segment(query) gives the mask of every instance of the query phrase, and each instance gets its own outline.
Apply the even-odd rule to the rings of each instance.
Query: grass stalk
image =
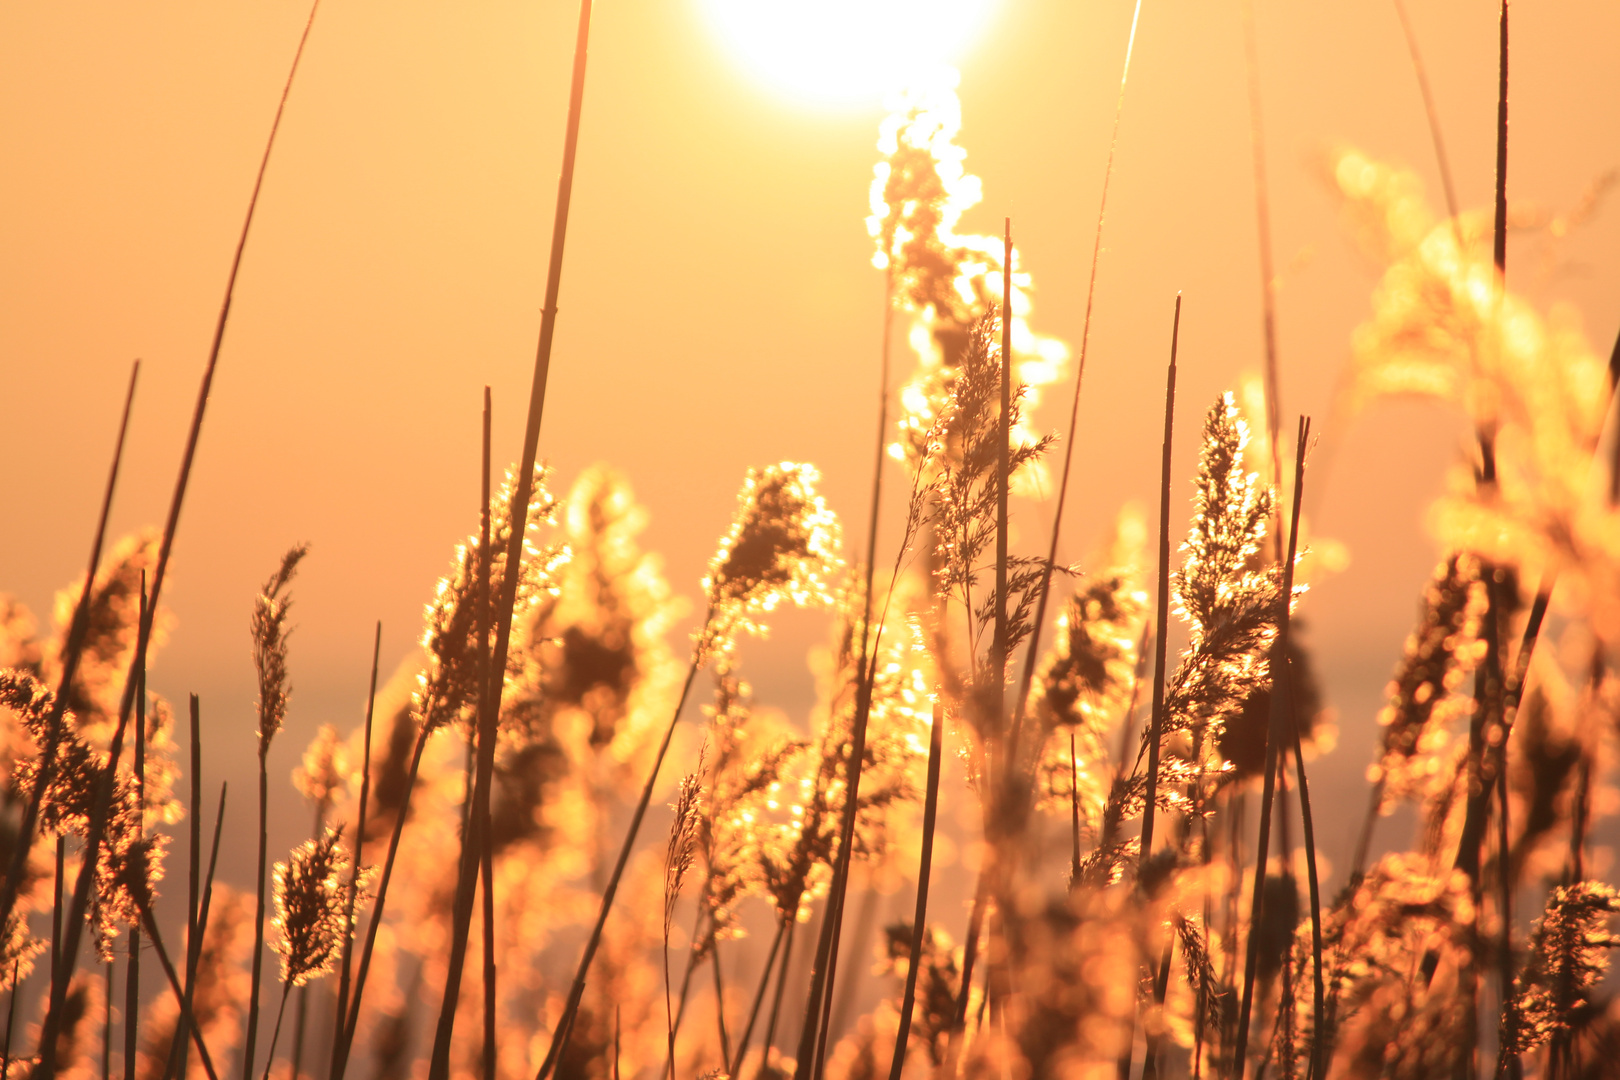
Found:
[[[995,567],[995,608],[990,660],[995,683],[994,698],[998,730],[1005,714],[1006,672],[1008,657],[1008,545],[1010,469],[1010,424],[1012,368],[1011,334],[1012,316],[1011,305],[1013,247],[1010,217],[1004,220],[1004,240],[1002,278],[1003,289],[1001,318],[1000,395],[997,437]],[[1003,762],[1003,772],[1009,777],[1015,774],[1015,757],[1009,753]],[[1009,732],[1007,742],[1010,748],[1012,737]]]
[[[562,162],[556,204],[546,290],[521,461],[511,505],[513,522],[526,523],[554,338],[569,208],[575,167],[587,63],[592,0],[581,0],[574,55]],[[489,670],[488,689],[481,703],[482,711],[498,717],[509,641],[526,528],[518,523],[511,530],[506,564],[511,570],[505,575],[495,610],[495,642]],[[429,1077],[439,1080],[448,1073],[447,1046],[443,1054],[437,1049],[438,1038]],[[566,1026],[555,1034],[540,1076],[547,1075],[566,1036]],[[595,953],[591,944],[575,985],[581,993],[589,956]],[[470,885],[458,886],[458,902],[460,892],[470,890]],[[577,992],[573,1004],[565,1016],[577,1009]],[[464,949],[464,933],[458,936]],[[603,920],[609,906],[604,902]],[[470,877],[464,866],[463,877]]]
[[[115,962],[110,960],[104,966],[104,998],[102,1042],[101,1074],[102,1080],[110,1080],[113,1030],[113,1011],[112,1007],[115,970]]]
[[[1078,412],[1084,380],[1110,185],[1118,146],[1127,84],[1143,1],[1136,0],[1126,46],[1102,185],[1091,259],[1077,365],[1076,378],[1064,448],[1064,460],[1060,476],[1046,561],[1042,571],[1020,685],[1015,696],[1011,741],[1014,748],[1018,745],[1040,653],[1040,645],[1048,608],[1051,580],[1056,563],[1078,427]]]
[[[786,937],[784,942],[782,960],[778,970],[776,986],[771,1009],[765,1029],[761,1051],[761,1068],[757,1076],[764,1077],[770,1061],[769,1056],[773,1048],[787,980],[791,972],[791,965],[797,920],[790,913]]]
[[[911,949],[899,1017],[899,1023],[889,1076],[891,1080],[899,1080],[903,1069],[916,994],[916,988],[926,925],[928,893],[931,880],[932,853],[936,827],[942,750],[943,702],[936,697],[931,724],[921,847],[913,921]]]
[[[334,1013],[332,1059],[329,1075],[338,1075],[337,1052],[343,1041],[344,1021],[351,985],[352,948],[355,923],[355,907],[358,888],[358,876],[362,867],[370,785],[372,732],[380,658],[381,620],[375,626],[373,653],[363,734],[362,780],[355,833],[355,852],[345,899],[345,924],[347,928],[343,940],[339,979]]]
[[[487,385],[483,401],[481,455],[481,528],[478,567],[476,629],[479,650],[480,692],[476,738],[476,771],[470,778],[464,805],[461,854],[452,918],[451,946],[429,1070],[430,1080],[447,1080],[450,1068],[449,1058],[476,892],[490,820],[490,806],[501,692],[505,671],[504,652],[500,667],[491,666],[488,647],[490,579],[492,560],[490,551],[489,476],[491,401]],[[526,502],[514,505],[513,532],[520,542],[527,530]],[[516,559],[508,552],[509,577],[515,589],[522,547]],[[511,628],[508,612],[506,629]]]
[[[846,772],[848,787],[842,815],[840,841],[806,1009],[806,1017],[796,1069],[796,1080],[805,1080],[806,1074],[819,1076],[824,1061],[826,1034],[833,995],[849,869],[875,671],[875,656],[882,629],[872,630],[874,580],[887,430],[894,289],[892,265],[886,274],[885,307],[880,355],[880,383],[877,438],[867,536],[862,621],[855,722]],[[890,581],[890,597],[898,571]],[[813,1063],[808,1048],[815,1045]],[[888,604],[887,598],[883,610],[886,619]]]
[[[20,961],[14,961],[13,975],[10,992],[8,998],[7,1015],[3,1039],[3,1046],[0,1046],[0,1080],[8,1079],[17,998],[19,993]]]
[[[1327,1015],[1320,885],[1313,815],[1299,727],[1299,713],[1296,702],[1291,710],[1293,747],[1302,819],[1304,849],[1306,856],[1312,939],[1313,989],[1313,1014],[1314,1021],[1308,1080],[1324,1080],[1329,1049],[1325,1034],[1329,1030],[1325,1019]],[[1296,465],[1296,489],[1302,483],[1302,455]],[[1291,531],[1297,531],[1297,525],[1291,522]],[[1290,690],[1294,686],[1290,675]]]
[[[1426,68],[1403,0],[1393,1],[1412,63],[1414,73],[1423,103],[1448,215],[1456,229],[1460,211],[1436,105],[1427,76]]]
[[[261,738],[259,742],[258,766],[258,842],[256,865],[255,915],[249,1004],[247,1014],[243,1055],[243,1079],[249,1080],[253,1078],[257,1031],[261,1002],[261,988],[265,922],[268,850],[268,777],[267,764],[268,742]]]
[[[155,565],[146,615],[141,621],[135,647],[135,665],[143,665],[151,639],[153,615],[158,608],[180,516],[229,314],[242,258],[275,139],[319,2],[315,0],[291,65],[265,147],[234,254],[188,434]],[[135,689],[134,679],[126,679],[120,710],[120,718],[109,749],[105,775],[99,785],[64,940],[62,961],[70,968],[77,953],[112,794],[112,787]],[[52,1080],[56,1073],[55,1041],[62,1017],[64,987],[53,996],[40,1032],[40,1062],[32,1080]],[[9,912],[0,909],[0,926]]]
[[[348,1004],[347,1018],[344,1022],[332,1080],[341,1080],[345,1074],[352,1043],[357,1030],[359,1012],[374,950],[376,938],[384,916],[385,904],[395,865],[399,846],[409,812],[411,797],[419,772],[422,756],[430,733],[424,729],[417,734],[408,768],[404,792],[394,825],[379,881],[365,940],[356,971],[352,995]]]
[[[478,850],[482,887],[483,1072],[485,1080],[495,1080],[497,1057],[496,1027],[497,1001],[497,968],[495,954],[495,908],[493,890],[493,837],[490,793],[486,791],[479,805],[479,839]],[[489,679],[487,652],[490,580],[492,561],[489,553],[491,524],[492,414],[491,389],[487,384],[484,388],[481,445],[480,551],[482,555],[478,593],[480,660],[486,687]],[[491,760],[493,756],[493,742],[491,738]]]
[[[207,872],[203,882],[193,936],[187,943],[187,968],[181,1014],[189,1013],[193,1006],[195,988],[203,940],[208,925],[213,884],[223,823],[228,784],[222,783],[216,814],[216,820]],[[172,1040],[170,1057],[163,1080],[173,1080],[177,1076],[185,1076],[186,1048],[190,1043],[182,1036]]]
[[[1253,877],[1252,896],[1241,1003],[1238,1016],[1232,1067],[1237,1080],[1241,1080],[1245,1068],[1263,915],[1263,902],[1273,804],[1277,786],[1277,766],[1287,729],[1284,722],[1294,713],[1287,660],[1295,561],[1297,553],[1299,515],[1302,498],[1303,465],[1309,432],[1309,421],[1302,417],[1300,423],[1291,522],[1277,617],[1277,633],[1272,646],[1271,667],[1273,688],[1266,745],[1262,800]],[[1319,935],[1319,914],[1313,930]]]
[[[141,928],[138,924],[129,929],[125,987],[124,1034],[125,1079],[135,1080],[139,1025]],[[134,777],[138,805],[145,807],[144,781],[145,777],[146,713],[147,694],[145,666],[143,662],[137,670],[136,729],[134,752]],[[140,618],[144,619],[147,599],[145,576],[143,571],[139,599]],[[144,836],[144,820],[138,834]]]
[[[134,896],[141,920],[147,930],[153,948],[180,1008],[180,1025],[188,1030],[210,1080],[218,1080],[218,1076],[192,1008],[191,1002],[177,975],[164,944],[147,899],[137,891]]]
[[[1155,628],[1155,667],[1150,730],[1148,736],[1147,788],[1140,842],[1139,865],[1144,867],[1151,856],[1155,830],[1159,764],[1164,721],[1170,584],[1170,513],[1174,411],[1181,297],[1178,292],[1174,311],[1170,361],[1167,371],[1164,429],[1162,445],[1161,487],[1157,579],[1157,604]]]
[[[1281,407],[1276,322],[1276,284],[1272,245],[1258,53],[1253,0],[1243,0],[1242,13],[1250,123],[1252,168],[1255,188],[1257,233],[1261,289],[1265,376],[1266,419],[1273,477],[1281,490],[1282,476],[1279,440]],[[1273,529],[1276,557],[1281,558],[1281,529]]]
[[[106,529],[126,439],[140,364],[137,359],[132,365],[107,482],[104,490],[83,589],[76,606],[61,661],[62,673],[47,725],[47,740],[39,756],[39,775],[32,794],[25,804],[11,860],[0,888],[0,926],[8,926],[15,905],[17,885],[25,876],[28,854],[32,848],[42,799],[54,771],[66,705],[88,631],[92,591],[104,544]],[[54,974],[60,944],[60,934],[53,935],[51,961]],[[56,900],[60,909],[60,888]]]
[[[790,926],[786,919],[779,919],[776,931],[762,971],[745,1026],[733,1057],[729,1059],[730,1063],[729,1076],[740,1077],[740,1072],[764,998],[769,986],[771,973]]]
[[[580,1006],[590,966],[597,950],[621,880],[674,732],[700,666],[700,655],[694,650],[682,691],[664,734],[627,831],[612,873],[603,894],[595,924],[583,952],[564,1011],[555,1030],[546,1056],[537,1074],[537,1080],[544,1080],[551,1072],[565,1047]],[[514,582],[517,575],[511,574],[507,579]],[[504,661],[495,670],[504,669]]]
[[[190,790],[189,817],[187,940],[187,987],[192,986],[201,946],[198,923],[201,888],[201,847],[202,773],[200,699],[195,693],[189,695],[188,717],[189,721]],[[184,1076],[187,1045],[185,1039],[175,1039],[171,1051],[171,1058],[178,1054],[176,1075]]]
[[[730,1042],[726,1026],[725,1013],[726,999],[724,989],[724,981],[718,939],[709,950],[714,985],[716,1018],[722,1061],[729,1061],[731,1057]]]
[[[1174,410],[1179,338],[1179,324],[1182,297],[1178,292],[1174,309],[1170,360],[1167,370],[1163,437],[1162,441],[1158,555],[1157,562],[1157,601],[1154,636],[1155,644],[1154,683],[1147,741],[1147,784],[1140,839],[1138,870],[1145,868],[1152,854],[1156,822],[1158,781],[1165,706],[1170,587],[1170,515]],[[1128,1080],[1133,1065],[1135,1012],[1129,1020],[1130,1035],[1125,1041],[1118,1063],[1119,1080]],[[1149,1060],[1153,1043],[1149,1042]]]
[[[283,983],[283,991],[277,1011],[271,1040],[267,1048],[265,1063],[262,1080],[269,1080],[274,1054],[278,1041],[287,1002],[290,995],[291,983]]]

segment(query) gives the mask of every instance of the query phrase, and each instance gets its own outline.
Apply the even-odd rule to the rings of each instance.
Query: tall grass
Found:
[[[750,471],[702,583],[702,616],[682,664],[668,639],[678,609],[656,559],[636,543],[643,515],[625,478],[596,467],[554,497],[539,448],[582,106],[592,4],[582,3],[545,299],[522,457],[492,492],[491,402],[484,390],[479,516],[428,605],[417,672],[380,689],[381,627],[376,628],[367,705],[353,737],[322,733],[297,783],[316,808],[314,834],[270,869],[267,822],[283,805],[267,754],[290,709],[293,547],[253,601],[250,634],[258,672],[257,891],[243,896],[214,880],[226,812],[223,786],[204,870],[200,701],[190,698],[190,767],[176,762],[169,705],[145,687],[162,589],[248,227],[242,231],[165,529],[102,549],[131,404],[127,400],[88,570],[46,635],[0,604],[0,753],[5,876],[0,964],[9,992],[0,1079],[96,1073],[92,1012],[102,1006],[100,1069],[140,1080],[289,1076],[517,1080],[733,1076],[746,1080],[1018,1076],[1367,1077],[1606,1076],[1620,1021],[1603,983],[1620,892],[1592,875],[1591,829],[1613,783],[1620,575],[1617,457],[1603,453],[1620,345],[1607,363],[1506,288],[1507,6],[1501,5],[1496,204],[1489,216],[1458,210],[1436,125],[1448,210],[1430,213],[1409,175],[1346,149],[1328,163],[1340,197],[1387,268],[1354,346],[1350,384],[1361,399],[1424,387],[1451,399],[1479,434],[1475,484],[1436,503],[1444,554],[1386,695],[1362,839],[1342,892],[1326,899],[1309,779],[1325,749],[1312,661],[1293,621],[1314,573],[1302,500],[1310,427],[1302,418],[1284,516],[1278,358],[1252,13],[1245,12],[1265,338],[1257,431],[1230,392],[1204,412],[1190,507],[1172,463],[1183,299],[1176,297],[1166,388],[1156,545],[1126,512],[1106,549],[1073,566],[1058,563],[1113,160],[1108,156],[1052,531],[1027,555],[1016,540],[1055,443],[1029,421],[1042,387],[1023,381],[1067,356],[1030,327],[1029,281],[1011,241],[958,229],[973,192],[953,176],[960,102],[946,86],[917,86],[883,124],[870,227],[886,279],[878,444],[863,559],[848,567],[814,467],[786,462]],[[793,718],[755,701],[740,640],[794,605],[831,611],[815,709]],[[191,789],[183,964],[163,939],[160,891],[182,773]],[[857,874],[869,893],[907,889],[911,919],[886,926],[875,956],[844,946],[845,900]],[[918,360],[890,417],[889,344],[894,321],[906,321]],[[257,1044],[266,944],[280,958],[276,1017],[262,1057]],[[1409,844],[1372,859],[1374,825],[1400,806],[1418,823]],[[941,902],[934,859],[946,844],[960,852],[965,912]],[[666,795],[675,803],[667,843],[640,837]],[[891,554],[880,543],[886,491],[904,525]],[[127,979],[117,1041],[110,996],[119,949]],[[109,973],[88,979],[77,952],[89,932]],[[1397,4],[1432,125],[1434,105],[1403,7]],[[1113,132],[1117,142],[1140,5],[1126,50]],[[29,992],[28,971],[49,950],[49,986]],[[304,1047],[329,1033],[330,1049],[307,1071]],[[143,988],[140,966],[152,958],[163,985]],[[291,1050],[279,1034],[296,995]],[[462,977],[476,940],[481,974]]]

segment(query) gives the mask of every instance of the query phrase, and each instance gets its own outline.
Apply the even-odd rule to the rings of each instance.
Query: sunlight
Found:
[[[819,105],[845,106],[875,103],[887,93],[902,89],[932,70],[955,62],[978,39],[997,0],[790,0],[700,0],[708,18],[732,50],[750,69],[793,97]]]

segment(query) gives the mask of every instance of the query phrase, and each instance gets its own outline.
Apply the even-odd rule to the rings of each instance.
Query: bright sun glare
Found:
[[[982,30],[997,0],[700,0],[709,18],[731,49],[757,74],[796,97],[820,104],[855,105],[876,101],[958,60]]]

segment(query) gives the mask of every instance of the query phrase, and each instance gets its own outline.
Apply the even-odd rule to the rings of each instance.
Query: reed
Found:
[[[1620,374],[1620,340],[1607,363],[1506,286],[1507,5],[1500,5],[1496,184],[1491,214],[1459,209],[1428,77],[1402,0],[1395,0],[1445,187],[1445,218],[1429,212],[1411,175],[1347,150],[1330,159],[1332,180],[1385,270],[1353,345],[1348,396],[1362,401],[1416,386],[1448,398],[1478,433],[1477,482],[1441,497],[1433,516],[1441,557],[1386,693],[1363,825],[1343,892],[1323,898],[1321,698],[1295,612],[1311,570],[1304,492],[1310,423],[1301,418],[1291,479],[1281,461],[1276,293],[1253,5],[1242,11],[1262,288],[1263,365],[1252,420],[1224,393],[1204,417],[1185,538],[1172,562],[1181,295],[1176,298],[1165,390],[1156,546],[1129,512],[1099,556],[1059,564],[1114,166],[1141,7],[1134,5],[1097,217],[1062,470],[1051,487],[1032,409],[1067,354],[1031,328],[1030,242],[960,228],[979,188],[961,169],[960,102],[951,86],[914,86],[882,126],[870,222],[885,289],[876,453],[861,561],[847,568],[815,468],[789,461],[751,471],[705,576],[689,652],[666,644],[678,612],[656,562],[633,542],[643,516],[625,482],[595,467],[562,499],[538,457],[580,126],[592,4],[581,3],[546,289],[522,454],[494,491],[491,392],[483,395],[479,517],[428,605],[413,693],[381,686],[378,623],[358,752],[325,727],[293,780],[315,806],[315,832],[269,874],[270,745],[287,717],[291,583],[305,549],[292,548],[256,596],[258,889],[251,900],[216,884],[226,789],[204,865],[200,699],[191,696],[189,767],[177,764],[168,703],[148,691],[163,584],[279,109],[237,247],[164,530],[102,555],[133,397],[133,374],[85,581],[63,592],[50,635],[0,599],[0,859],[5,865],[0,971],[10,982],[0,1080],[11,1072],[17,1010],[42,1009],[30,1079],[111,1071],[115,967],[76,963],[86,926],[103,953],[123,934],[125,1080],[196,1080],[237,1054],[247,1080],[307,1075],[302,1052],[326,1021],[313,981],[334,973],[331,1050],[313,1080],[430,1078],[837,1080],[1014,1076],[1425,1078],[1496,1074],[1566,1080],[1595,1074],[1620,1025],[1605,979],[1620,895],[1597,875],[1590,847],[1616,771],[1606,742],[1615,700],[1614,520],[1620,453],[1603,441]],[[763,634],[786,606],[836,609],[807,718],[755,704],[743,636]],[[167,842],[188,831],[185,896],[158,912]],[[1408,845],[1373,858],[1377,821],[1405,804],[1419,823]],[[260,1048],[264,944],[282,960],[274,1022]],[[666,776],[677,775],[667,842],[642,837]],[[1055,493],[1052,522],[1021,552],[1032,487]],[[703,670],[716,684],[688,743],[680,730]],[[890,369],[897,318],[918,364],[903,380]],[[161,936],[183,920],[188,942],[178,965]],[[866,938],[893,896],[874,969]],[[480,949],[479,988],[463,987],[471,948]],[[172,795],[188,772],[190,823]],[[842,938],[855,873],[860,912]],[[1294,880],[1298,838],[1309,905]],[[277,1052],[291,1012],[291,1056]]]

